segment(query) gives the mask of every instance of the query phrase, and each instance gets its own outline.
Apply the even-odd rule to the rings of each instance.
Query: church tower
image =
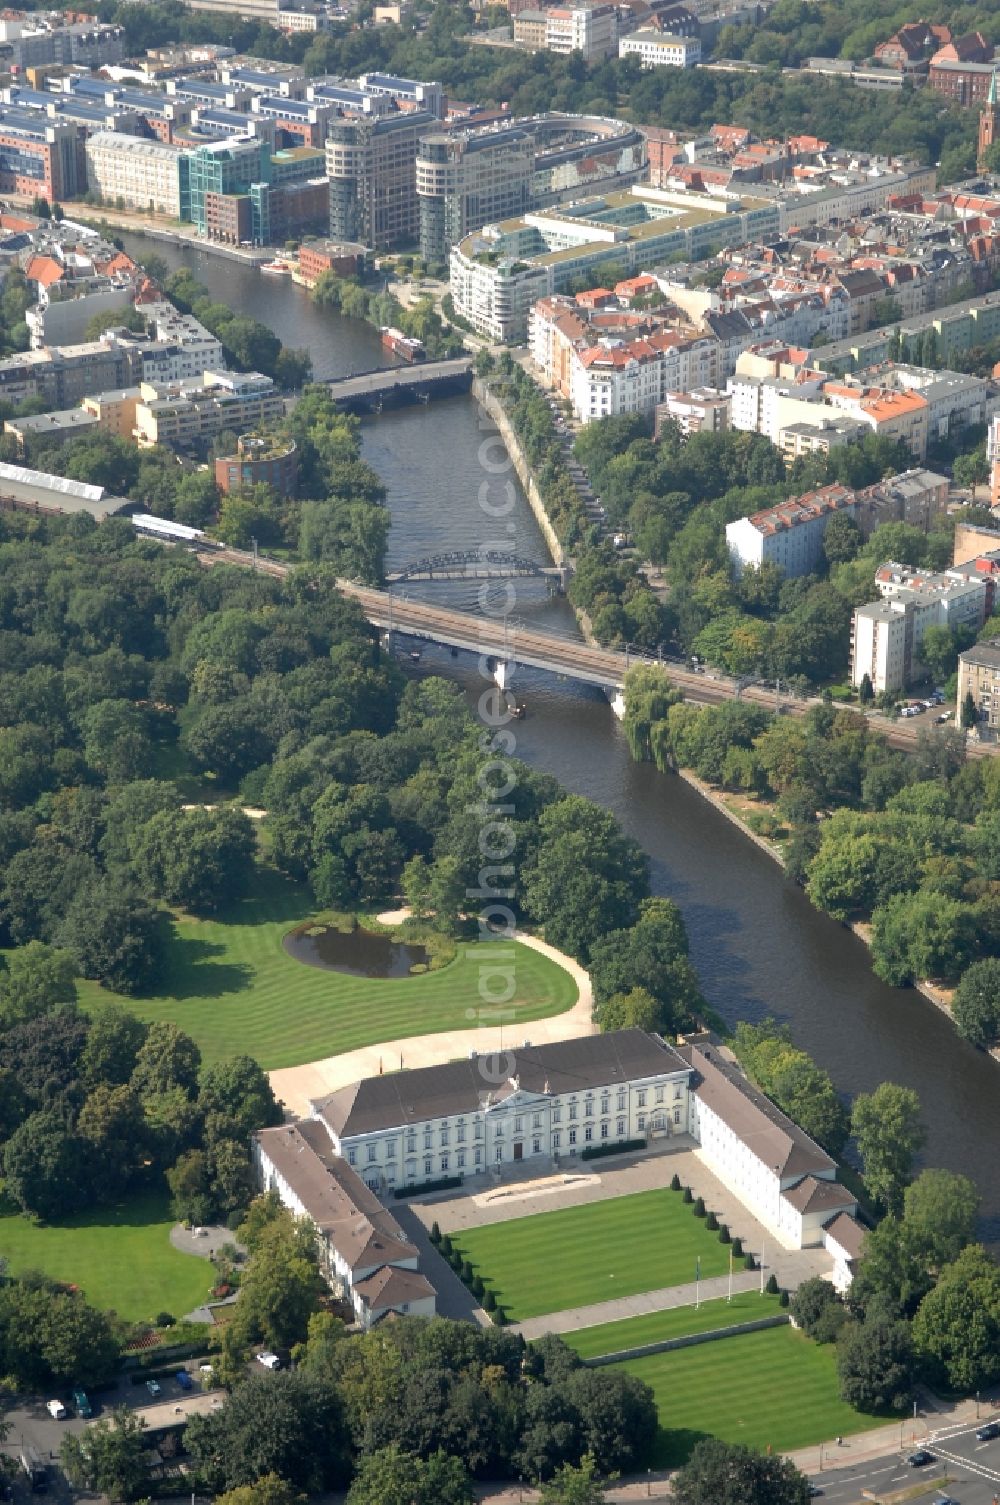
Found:
[[[977,165],[981,169],[985,166],[986,156],[990,148],[996,143],[1000,142],[1000,99],[998,99],[997,72],[993,71],[987,102],[980,114]]]

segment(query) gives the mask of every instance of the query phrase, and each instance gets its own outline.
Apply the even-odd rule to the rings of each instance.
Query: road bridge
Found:
[[[331,395],[339,404],[352,411],[372,411],[389,404],[412,401],[428,401],[435,397],[445,396],[468,390],[471,385],[473,360],[471,354],[443,360],[429,361],[399,367],[381,368],[326,382]]]

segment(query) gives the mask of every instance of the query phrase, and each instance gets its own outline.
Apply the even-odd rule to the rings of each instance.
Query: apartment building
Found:
[[[675,424],[685,437],[698,432],[725,432],[730,426],[730,400],[728,394],[712,387],[698,387],[688,390],[669,390],[655,409],[654,439],[658,440],[666,424]]]
[[[0,400],[16,405],[30,398],[41,398],[55,409],[67,409],[75,405],[85,396],[112,388],[134,385],[141,370],[141,360],[136,351],[103,340],[68,346],[54,346],[44,350],[30,351],[0,360]]]
[[[579,52],[587,61],[602,60],[614,55],[617,49],[617,17],[615,4],[599,3],[547,7],[546,14],[545,49],[560,54]]]
[[[326,166],[330,187],[330,237],[336,240],[360,242],[376,251],[416,245],[420,235],[420,210],[416,187],[416,162],[420,140],[437,122],[428,110],[417,110],[410,113],[372,118],[333,121],[326,144]]]
[[[995,740],[1000,730],[1000,639],[993,638],[979,643],[960,654],[958,670],[957,715],[961,717],[967,697],[971,695],[977,717],[975,732],[983,740]]]
[[[79,134],[76,125],[33,114],[15,107],[0,106],[0,193],[43,198],[50,202],[75,198],[82,186],[78,145]]]
[[[880,567],[874,580],[881,599],[854,610],[851,631],[850,674],[852,683],[858,687],[867,675],[876,693],[903,691],[919,670],[921,645],[928,628],[941,625],[953,630],[961,626],[977,632],[985,620],[993,598],[993,581],[974,569],[955,569],[938,574],[924,574],[908,567],[889,563]]]
[[[136,406],[135,436],[141,448],[159,444],[184,448],[225,430],[245,432],[273,422],[284,414],[284,401],[271,379],[259,373],[233,373],[205,371],[201,377],[155,386],[150,383],[141,383],[142,399]]]
[[[759,568],[765,562],[776,564],[788,577],[810,574],[821,560],[825,531],[832,517],[842,513],[854,519],[859,505],[854,492],[838,484],[832,484],[727,524],[726,538],[735,573],[739,576],[748,567]]]
[[[472,230],[497,219],[506,219],[525,212],[531,202],[536,147],[530,133],[513,126],[494,131],[455,134],[437,133],[426,136],[419,142],[415,163],[415,182],[419,208],[420,254],[431,263],[446,262],[450,248]]]
[[[276,495],[287,498],[295,495],[298,470],[297,448],[294,442],[283,437],[258,432],[239,436],[236,454],[217,457],[214,463],[215,483],[223,493],[260,484],[268,486]]]
[[[178,220],[181,216],[180,173],[180,154],[175,148],[139,137],[107,131],[98,131],[86,139],[87,187],[109,206],[155,212]]]
[[[643,68],[672,67],[684,69],[694,67],[701,61],[702,51],[700,36],[681,36],[654,30],[637,30],[619,41],[619,58],[635,57]]]

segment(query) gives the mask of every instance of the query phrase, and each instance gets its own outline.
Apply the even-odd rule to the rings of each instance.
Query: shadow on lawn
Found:
[[[251,891],[247,896],[227,906],[212,918],[221,924],[243,926],[279,922],[301,922],[308,919],[316,907],[308,889],[269,866],[258,866]]]
[[[226,948],[221,944],[179,935],[175,930],[169,950],[169,963],[166,976],[147,996],[182,1000],[199,997],[217,998],[247,990],[254,984],[255,976],[253,968],[240,963],[212,960],[225,955]]]
[[[688,1461],[694,1449],[699,1443],[708,1439],[711,1435],[696,1429],[670,1428],[661,1423],[654,1437],[648,1460],[649,1465],[656,1469],[680,1467]]]

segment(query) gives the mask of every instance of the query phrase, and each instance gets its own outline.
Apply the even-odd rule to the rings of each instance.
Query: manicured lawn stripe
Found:
[[[473,1229],[452,1237],[513,1321],[694,1281],[697,1257],[701,1257],[702,1279],[728,1272],[728,1251],[675,1192],[658,1189]]]
[[[144,1019],[173,1021],[196,1040],[207,1064],[237,1053],[251,1053],[267,1070],[288,1067],[390,1039],[475,1027],[483,1011],[480,988],[481,968],[491,962],[513,968],[516,995],[505,1009],[504,1025],[516,1030],[524,1023],[568,1011],[578,999],[572,976],[546,957],[518,943],[501,942],[462,944],[454,961],[438,970],[400,979],[369,979],[322,970],[294,960],[281,948],[284,934],[311,915],[308,892],[265,870],[256,894],[224,918],[208,920],[181,919],[176,923],[165,980],[155,997],[120,999],[93,983],[79,983],[80,1004],[91,1011],[114,998]],[[386,1061],[386,1070],[400,1066],[396,1059]]]
[[[0,1253],[9,1263],[10,1273],[17,1274],[29,1269],[40,1270],[54,1279],[79,1286],[88,1300],[98,1308],[114,1310],[126,1321],[150,1320],[165,1310],[179,1318],[208,1299],[214,1272],[208,1260],[179,1252],[169,1243],[169,1231],[173,1223],[166,1196],[143,1196],[114,1208],[103,1208],[50,1225],[37,1225],[18,1215],[0,1217]]]
[[[655,1342],[711,1331],[779,1314],[780,1310],[778,1296],[751,1291],[735,1293],[730,1303],[723,1298],[701,1303],[700,1307],[689,1305],[646,1314],[565,1334],[564,1339],[580,1356],[586,1358],[613,1353]]]
[[[818,1345],[790,1327],[781,1327],[624,1362],[622,1367],[653,1388],[661,1422],[652,1465],[671,1468],[685,1461],[696,1443],[707,1435],[775,1452],[798,1449],[832,1437],[861,1431],[886,1419],[862,1414],[839,1399],[834,1345]]]

